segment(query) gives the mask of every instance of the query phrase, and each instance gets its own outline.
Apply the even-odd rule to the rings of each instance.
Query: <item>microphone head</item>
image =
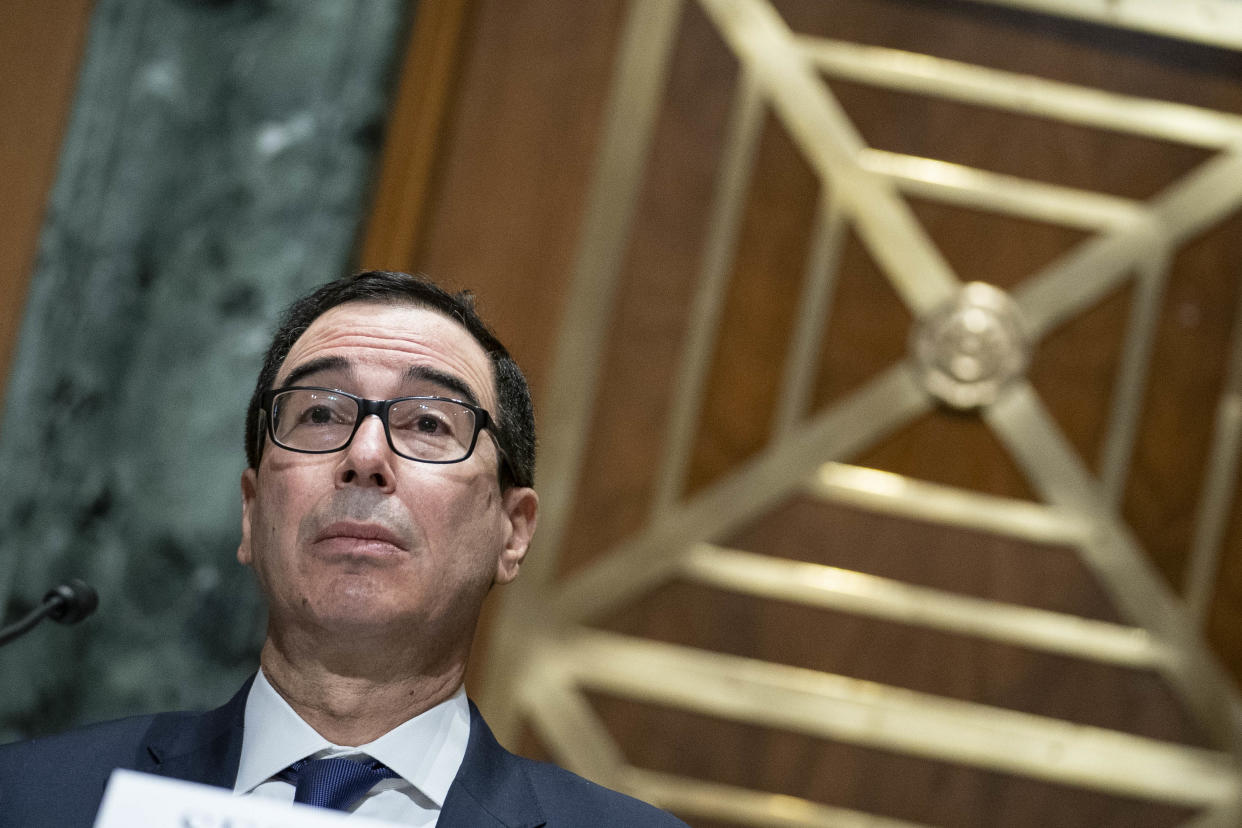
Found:
[[[48,613],[48,617],[59,623],[66,624],[77,623],[93,613],[98,605],[98,596],[93,588],[80,579],[72,579],[49,591],[44,597],[43,603],[55,602],[57,606]]]

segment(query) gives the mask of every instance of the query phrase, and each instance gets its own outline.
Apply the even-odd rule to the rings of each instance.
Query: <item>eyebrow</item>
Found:
[[[456,376],[427,366],[413,366],[407,372],[407,378],[422,380],[437,384],[457,394],[463,400],[473,405],[479,406],[478,399],[468,384]]]
[[[322,372],[334,370],[349,370],[350,366],[347,360],[340,356],[329,356],[316,359],[299,366],[291,371],[279,387],[286,388],[296,385],[301,380],[311,375]]]
[[[406,371],[407,379],[427,381],[440,386],[472,405],[479,405],[477,396],[466,382],[455,375],[426,366],[413,366]],[[280,388],[287,388],[298,384],[301,380],[318,373],[337,370],[352,371],[352,366],[346,358],[339,356],[326,356],[308,362],[293,369],[281,384]]]

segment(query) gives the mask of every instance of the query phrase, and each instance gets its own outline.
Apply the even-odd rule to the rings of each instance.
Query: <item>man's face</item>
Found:
[[[258,471],[249,468],[242,477],[243,511],[239,561],[253,567],[268,599],[271,631],[294,630],[367,636],[394,632],[443,645],[467,645],[483,599],[492,582],[506,583],[515,578],[535,525],[537,498],[532,490],[514,487],[502,494],[498,485],[498,455],[493,441],[481,433],[471,457],[459,463],[439,465],[408,460],[391,452],[378,417],[366,417],[346,450],[320,455],[291,452],[267,442]],[[295,384],[330,387],[375,400],[406,396],[444,396],[472,402],[496,414],[496,402],[491,362],[484,350],[462,326],[438,312],[408,305],[351,302],[324,312],[295,343],[278,372],[274,388]]]

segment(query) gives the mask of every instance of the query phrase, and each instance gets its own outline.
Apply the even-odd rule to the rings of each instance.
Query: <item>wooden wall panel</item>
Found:
[[[410,44],[358,266],[422,272],[449,286],[475,291],[482,313],[520,363],[531,382],[538,419],[556,339],[589,176],[597,146],[602,107],[611,78],[614,42],[625,3],[619,0],[578,4],[555,0],[524,0],[520,15],[507,0],[423,0],[410,37]],[[471,692],[479,694],[490,625],[496,600],[487,605],[468,672]]]
[[[624,3],[529,0],[516,15],[508,3],[478,1],[472,9],[454,93],[413,255],[395,263],[479,290],[484,308],[544,394],[593,163]],[[686,328],[738,65],[696,3],[687,2],[682,17],[604,357],[605,386],[595,408],[583,474],[561,560],[562,574],[578,572],[648,518]],[[614,631],[781,662],[1197,745],[1212,742],[1159,677],[884,623],[771,605],[675,582],[614,615],[601,625]],[[1188,811],[693,717],[599,695],[592,701],[632,763],[906,818],[956,825],[1175,825]],[[1242,61],[1232,53],[953,0],[779,0],[774,4],[795,31],[923,52],[1117,91],[1242,112]],[[690,478],[691,491],[717,480],[765,445],[820,187],[797,147],[773,118],[766,127],[750,186]],[[1178,587],[1236,300],[1242,242],[1235,223],[1206,235],[1177,256],[1124,510],[1168,582]],[[1118,610],[1075,553],[793,500],[730,540],[743,549],[864,571],[965,594],[1119,622]],[[1204,158],[1201,151],[833,81],[831,87],[870,144],[1133,198],[1149,198]],[[1036,355],[1030,377],[1062,429],[1090,466],[1097,465],[1122,335],[1130,316],[1131,291],[1123,290],[1055,331]],[[857,239],[848,239],[813,402],[820,410],[904,355],[911,318]],[[1033,489],[993,435],[974,416],[933,411],[854,459],[861,464],[1006,497],[1033,498]],[[1014,286],[1083,239],[1082,232],[916,202],[913,210],[962,279]],[[1217,648],[1242,676],[1242,531],[1235,521],[1211,630]]]
[[[598,134],[599,121],[612,67],[613,42],[623,6],[622,2],[574,3],[534,0],[522,4],[522,14],[514,14],[512,3],[491,1],[473,3],[453,109],[446,125],[443,152],[438,155],[422,238],[409,261],[397,263],[478,292],[484,312],[539,387],[551,355]]]
[[[693,4],[684,5],[648,163],[620,279],[620,288],[603,361],[604,386],[595,406],[586,456],[608,461],[585,463],[561,562],[563,571],[576,570],[641,526],[651,512],[679,369],[679,350],[685,342],[687,313],[702,266],[708,211],[712,199],[736,74],[735,62],[722,49],[707,20]]]
[[[923,825],[968,828],[1169,828],[1184,825],[1192,810],[1052,785],[874,750],[865,749],[693,715],[599,695],[592,702],[611,720],[625,720],[631,727],[617,734],[625,750],[643,766],[681,774],[702,773],[705,777],[724,784],[756,787],[779,794],[808,797],[819,802],[849,803],[853,808]],[[739,822],[693,819],[694,828],[736,828]],[[700,750],[686,751],[685,745],[700,745]]]
[[[67,0],[51,3],[40,0],[9,0],[5,4],[0,34],[0,179],[4,182],[0,189],[0,299],[0,405],[16,344],[48,194],[54,179],[61,140],[69,113],[92,6],[91,0]]]

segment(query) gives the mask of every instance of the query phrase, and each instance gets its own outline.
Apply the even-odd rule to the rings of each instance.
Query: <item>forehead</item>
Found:
[[[436,310],[407,304],[356,301],[337,306],[320,315],[294,343],[277,374],[275,385],[281,386],[293,372],[304,366],[329,359],[342,360],[345,367],[331,369],[325,373],[374,377],[376,369],[385,381],[397,382],[415,368],[427,368],[454,376],[470,389],[480,405],[495,412],[494,382],[491,361],[484,349],[461,324]],[[358,388],[355,393],[401,393]],[[314,374],[305,381],[313,383]]]

